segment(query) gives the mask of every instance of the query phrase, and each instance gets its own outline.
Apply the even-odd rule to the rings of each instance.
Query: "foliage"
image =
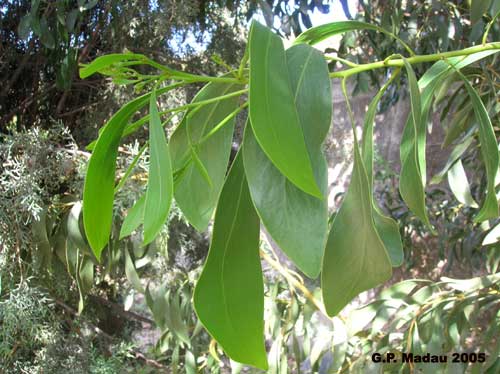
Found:
[[[385,32],[400,43],[411,56],[391,55],[384,60],[361,65],[344,62],[351,68],[327,74],[326,61],[307,44],[294,45],[285,51],[281,39],[255,21],[251,27],[247,50],[238,68],[229,68],[225,75],[212,77],[178,71],[137,54],[119,54],[104,56],[81,68],[82,78],[98,72],[116,77],[139,64],[158,69],[160,75],[144,76],[122,83],[140,85],[154,77],[158,88],[163,81],[167,84],[128,103],[104,126],[93,148],[86,179],[83,200],[84,230],[97,261],[108,244],[116,240],[112,232],[112,209],[115,191],[123,185],[123,180],[115,187],[115,161],[120,140],[150,118],[150,157],[156,153],[155,147],[164,147],[163,162],[150,161],[147,191],[163,197],[156,202],[168,208],[171,195],[171,177],[175,188],[194,195],[207,188],[217,199],[205,199],[203,212],[191,209],[179,199],[179,205],[194,226],[203,230],[216,207],[213,237],[205,266],[196,287],[194,304],[198,317],[211,334],[233,359],[265,369],[267,365],[263,349],[262,302],[263,289],[258,262],[258,231],[252,229],[260,217],[267,230],[298,268],[314,278],[319,272],[319,262],[310,267],[309,259],[322,258],[322,294],[328,316],[335,316],[359,293],[374,287],[390,278],[393,267],[402,263],[402,245],[396,222],[382,213],[373,197],[373,121],[378,104],[386,89],[404,68],[409,88],[411,108],[400,146],[401,164],[399,191],[408,208],[433,232],[425,203],[425,188],[427,180],[425,149],[428,117],[441,84],[447,80],[461,82],[478,126],[463,138],[478,137],[486,171],[487,187],[482,189],[481,210],[474,216],[477,223],[498,217],[498,208],[495,191],[498,160],[497,141],[489,114],[477,89],[477,82],[469,83],[475,76],[468,67],[498,52],[498,42],[487,43],[460,50],[420,56],[392,32]],[[323,205],[309,203],[326,199],[321,148],[331,117],[331,99],[329,87],[323,83],[331,77],[341,79],[348,110],[352,118],[345,81],[350,76],[380,68],[392,69],[391,77],[369,105],[361,141],[357,140],[354,122],[354,159],[353,174],[348,191],[330,226]],[[206,144],[222,145],[216,137],[222,129],[232,129],[232,119],[248,105],[249,109],[242,147],[232,163],[228,177],[207,171],[226,167],[228,156],[214,157],[199,150]],[[301,232],[308,242],[322,241],[329,229],[327,244],[320,244],[318,256],[300,256],[293,244],[279,239],[294,234],[294,223],[287,218],[295,212],[324,215],[324,235]],[[185,106],[158,112],[156,96],[195,82],[209,82],[201,92],[214,92]],[[258,192],[261,183],[252,170],[264,170],[275,167],[275,172],[266,174],[273,188],[287,183],[292,196],[280,212],[273,200],[264,205],[260,201],[267,191]],[[330,36],[373,26],[354,21],[313,28],[303,33],[296,42],[316,43]],[[172,139],[176,151],[170,152],[158,130],[161,115],[186,111],[175,133],[184,128],[185,136],[181,147]],[[157,206],[149,208],[141,206],[132,210],[135,227],[142,223],[146,237],[149,222],[165,221],[164,212]],[[226,100],[239,96],[246,100],[246,89],[237,91],[231,86],[248,84],[248,101],[238,108],[236,102],[224,107]],[[150,115],[132,124],[128,123],[134,112],[150,102]],[[412,66],[430,61],[437,61],[418,79]],[[194,122],[194,115],[208,109],[210,114]],[[158,184],[158,175],[165,174],[166,188]],[[252,156],[252,147],[261,149],[262,157]],[[311,94],[322,86],[320,98]],[[150,308],[154,311],[158,304],[153,298]],[[216,111],[221,111],[217,119],[210,117]],[[240,343],[242,334],[249,347]],[[316,120],[311,113],[319,113],[321,118]],[[199,175],[195,180],[189,177],[194,173]],[[163,124],[173,121],[171,116]],[[142,291],[136,279],[137,290]],[[483,39],[487,40],[488,28]]]

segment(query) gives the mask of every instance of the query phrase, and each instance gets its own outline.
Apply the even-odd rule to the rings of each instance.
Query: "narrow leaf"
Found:
[[[406,126],[405,131],[411,135],[407,136],[403,135],[401,146],[401,156],[400,191],[403,199],[410,209],[418,217],[432,230],[432,226],[428,218],[425,203],[425,163],[426,127],[422,117],[422,107],[420,93],[418,85],[413,69],[406,59],[403,59],[407,73],[410,89],[411,112],[409,118],[412,127]]]
[[[85,231],[90,245],[95,255],[99,261],[102,250],[108,242],[111,230],[115,181],[116,159],[118,151],[118,146],[125,126],[134,113],[145,105],[151,97],[148,93],[128,103],[117,112],[113,116],[103,129],[96,143],[88,165],[83,194],[83,214]]]
[[[234,162],[224,185],[216,212],[212,240],[205,266],[194,291],[194,304],[197,315],[208,331],[233,360],[258,367],[265,370],[267,366],[264,342],[263,303],[263,282],[259,254],[259,218],[253,206],[245,177],[242,157],[239,152]]]
[[[262,221],[270,235],[301,271],[313,278],[319,275],[328,227],[327,199],[318,199],[302,191],[289,181],[270,161],[257,142],[251,127],[247,125],[244,138],[243,155],[246,173],[253,202]],[[321,147],[330,126],[332,104],[330,83],[326,63],[321,53],[306,45],[298,45],[287,50],[287,62],[296,104],[306,144],[315,173],[315,178],[325,196],[327,188],[327,166]]]
[[[123,239],[125,237],[130,235],[135,230],[143,223],[144,215],[144,209],[146,198],[146,194],[143,194],[128,211],[127,215],[122,224],[120,232],[119,239]]]
[[[322,193],[316,182],[296,107],[288,71],[285,53],[282,40],[269,29],[257,22],[252,22],[249,41],[250,59],[249,108],[251,123],[255,136],[262,149],[277,168],[293,183],[305,192],[319,198],[323,198]]]
[[[150,97],[150,125],[149,130],[150,160],[148,182],[144,206],[144,235],[143,244],[145,245],[153,241],[167,219],[172,200],[173,192],[173,182],[172,169],[169,150],[164,131],[161,122],[156,103],[156,93],[154,89]]]
[[[404,258],[404,254],[398,225],[395,220],[384,215],[376,203],[373,196],[373,128],[378,104],[385,91],[396,75],[395,73],[392,78],[384,85],[371,102],[366,113],[363,130],[362,149],[363,162],[365,166],[369,183],[370,191],[370,195],[372,196],[373,214],[374,223],[377,231],[388,253],[391,260],[392,266],[400,266]]]
[[[487,185],[487,189],[486,196],[480,211],[474,219],[477,223],[490,219],[495,218],[499,215],[499,211],[495,188],[495,179],[499,166],[499,158],[498,145],[493,127],[487,111],[479,95],[476,91],[470,84],[465,76],[458,72],[462,79],[472,102],[473,107],[476,118],[479,124],[479,137],[482,157],[486,167]]]
[[[139,292],[144,293],[145,291],[143,286],[138,275],[134,264],[130,256],[129,252],[127,248],[124,248],[125,264],[125,273],[128,280],[135,290]]]
[[[237,107],[238,97],[217,101],[188,112],[171,137],[170,144],[170,149],[173,167],[178,176],[175,182],[175,198],[181,210],[191,224],[200,231],[204,231],[207,227],[217,203],[224,181],[231,149],[234,126],[234,117],[227,124],[200,144],[197,143],[222,121],[230,113]],[[241,89],[241,85],[222,83],[209,83],[199,91],[192,102],[197,102],[215,98]],[[191,144],[196,146],[196,154],[193,159]]]
[[[460,159],[448,170],[448,182],[451,190],[459,202],[467,206],[477,208],[479,207],[472,196],[469,183],[462,163]]]
[[[122,54],[108,54],[97,58],[93,60],[90,64],[84,65],[80,70],[80,78],[84,79],[94,74],[110,68],[115,64],[126,62],[135,61],[139,61],[145,57],[141,54],[127,53]]]

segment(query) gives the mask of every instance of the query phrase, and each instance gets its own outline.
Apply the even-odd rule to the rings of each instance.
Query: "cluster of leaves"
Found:
[[[435,97],[445,81],[457,81],[463,86],[477,122],[476,133],[486,171],[486,193],[475,219],[480,222],[498,217],[498,206],[495,194],[495,179],[499,165],[497,142],[490,118],[481,97],[471,83],[469,70],[460,70],[498,52],[498,42],[445,54],[417,57],[407,44],[392,33],[377,26],[355,21],[329,24],[308,30],[297,38],[295,45],[285,51],[281,39],[263,26],[254,22],[251,27],[247,51],[239,67],[220,77],[210,77],[177,71],[137,54],[126,54],[102,56],[80,70],[80,76],[86,77],[98,72],[114,74],[135,65],[149,65],[161,72],[153,90],[128,103],[102,128],[90,158],[83,196],[83,222],[89,245],[98,260],[110,254],[117,239],[112,231],[114,194],[124,184],[131,170],[115,185],[116,158],[121,138],[132,133],[149,120],[149,169],[147,190],[130,210],[120,232],[121,239],[143,225],[143,246],[151,243],[161,229],[168,215],[173,197],[189,222],[200,231],[206,229],[216,207],[212,240],[208,256],[194,294],[195,310],[202,323],[232,359],[261,368],[268,368],[263,336],[264,289],[259,258],[259,221],[263,224],[271,236],[299,269],[312,278],[321,274],[323,300],[329,315],[335,315],[358,294],[390,279],[393,266],[399,266],[404,259],[398,224],[392,219],[383,215],[373,197],[373,123],[378,104],[385,91],[404,67],[408,81],[411,109],[401,141],[400,193],[408,208],[432,231],[425,204],[426,166],[425,154],[427,123]],[[383,66],[394,67],[392,74],[368,107],[361,142],[355,137],[353,174],[341,207],[329,226],[326,202],[326,164],[321,147],[331,123],[330,76],[343,78],[343,90],[349,104],[344,80],[351,75]],[[364,29],[381,31],[397,39],[412,56],[391,56],[384,61],[329,74],[324,56],[309,45],[334,35]],[[158,96],[188,84],[208,81],[190,104],[160,112],[156,101]],[[249,109],[242,144],[226,175],[234,127],[234,117],[248,105]],[[163,126],[172,122],[172,115],[162,124],[161,115],[187,111],[167,143]],[[411,65],[430,60],[439,60],[418,81]],[[149,115],[133,123],[128,123],[136,111],[149,104]],[[248,101],[238,106],[240,97],[245,97],[248,91]],[[136,80],[124,83],[142,84]]]

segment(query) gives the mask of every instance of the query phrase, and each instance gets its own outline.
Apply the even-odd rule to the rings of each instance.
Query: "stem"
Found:
[[[225,125],[234,117],[241,111],[248,106],[249,102],[246,102],[243,104],[228,115],[220,122],[208,133],[199,141],[198,140],[197,146],[201,145],[203,143],[209,138],[213,135]]]
[[[266,261],[271,266],[281,274],[287,281],[290,285],[300,290],[305,297],[325,316],[330,319],[324,307],[304,285],[299,282],[292,276],[288,272],[279,262],[272,259],[268,254],[261,250],[260,253],[260,257]]]
[[[115,195],[123,186],[133,170],[141,156],[143,154],[149,143],[149,141],[146,141],[142,147],[140,149],[138,153],[134,158],[121,179],[117,185],[116,186],[114,191]]]
[[[224,95],[209,99],[191,103],[174,108],[172,108],[159,112],[160,116],[164,115],[168,113],[175,113],[189,109],[195,107],[200,107],[204,105],[227,99],[244,94],[249,90],[247,89],[243,89],[241,90],[232,92],[232,93]],[[149,120],[150,116],[149,114],[140,119],[126,126],[122,136],[126,136],[132,133]]]
[[[425,55],[419,55],[407,58],[406,60],[411,64],[416,64],[441,60],[452,57],[465,56],[489,50],[500,50],[500,42],[494,42],[481,45],[479,45],[468,48],[462,50],[445,52],[441,53]],[[403,59],[389,59],[382,61],[378,61],[371,63],[364,64],[345,70],[330,73],[330,78],[346,78],[365,71],[390,67],[401,67],[405,65]]]

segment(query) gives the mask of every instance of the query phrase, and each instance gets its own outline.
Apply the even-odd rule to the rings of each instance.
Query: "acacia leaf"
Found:
[[[134,204],[128,211],[127,215],[124,220],[122,224],[120,232],[119,239],[123,239],[124,237],[128,236],[142,224],[144,219],[144,209],[146,198],[146,194],[143,194]]]
[[[321,280],[323,299],[328,315],[335,316],[359,293],[376,286],[390,278],[392,274],[391,261],[375,226],[373,218],[373,204],[370,183],[359,151],[359,147],[355,139],[354,154],[354,162],[351,181],[343,202],[333,221],[324,254]]]
[[[256,140],[251,127],[247,125],[244,138],[243,155],[245,170],[253,202],[260,217],[269,234],[300,270],[313,279],[319,275],[327,235],[328,225],[327,199],[318,199],[302,191],[288,180],[272,163],[263,151]],[[288,69],[305,141],[315,173],[315,178],[325,196],[327,189],[327,165],[321,147],[330,126],[332,104],[330,83],[326,63],[320,52],[305,44],[292,47],[286,51]]]
[[[471,85],[463,74],[458,72],[463,81],[472,103],[475,116],[479,125],[479,139],[481,147],[481,154],[486,167],[487,185],[486,197],[480,210],[474,219],[477,223],[490,219],[498,217],[499,211],[495,188],[495,180],[499,165],[499,158],[498,145],[493,127],[487,111],[478,93]]]
[[[262,149],[277,168],[293,183],[305,192],[319,198],[323,198],[322,193],[316,182],[311,162],[304,139],[304,135],[301,127],[288,72],[285,52],[281,38],[264,26],[254,21],[251,27],[249,40],[250,60],[249,109],[251,124],[256,138]]]
[[[425,147],[426,127],[423,119],[421,98],[417,80],[414,72],[411,66],[407,60],[403,59],[407,73],[410,89],[410,93],[411,111],[409,115],[409,119],[411,126],[406,126],[405,130],[409,135],[403,136],[400,148],[401,160],[401,169],[399,185],[401,196],[411,211],[418,217],[432,230],[433,230],[427,215],[425,200]]]
[[[223,184],[231,149],[234,126],[234,118],[207,139],[201,145],[197,143],[232,112],[238,104],[238,96],[202,106],[188,112],[172,135],[170,142],[170,150],[173,167],[176,173],[182,170],[175,182],[175,189],[174,194],[178,205],[189,222],[199,231],[204,231],[207,227],[217,203]],[[212,82],[203,87],[193,99],[193,103],[218,97],[241,89],[241,85]],[[196,145],[196,152],[192,146]]]
[[[478,208],[478,204],[477,204],[472,196],[469,183],[462,163],[460,159],[455,162],[455,163],[449,170],[447,174],[448,178],[448,182],[451,190],[454,195],[459,202],[467,206]]]
[[[207,330],[233,360],[267,370],[266,354],[264,345],[263,300],[263,281],[259,253],[259,219],[251,200],[244,171],[241,152],[239,152],[232,166],[221,193],[215,217],[213,234],[208,256],[194,293],[194,304],[197,315]]]
[[[156,92],[154,89],[150,97],[150,125],[149,130],[150,158],[148,182],[144,206],[144,235],[143,244],[145,245],[153,241],[167,219],[172,200],[173,192],[173,180],[171,163],[169,149],[158,111],[156,101]]]
[[[397,222],[391,218],[384,215],[373,198],[373,129],[378,103],[392,80],[391,78],[379,91],[370,104],[366,113],[364,122],[362,142],[362,150],[363,162],[365,166],[369,183],[370,191],[372,198],[374,225],[388,253],[391,260],[392,266],[399,266],[402,264],[404,257],[402,242]]]

